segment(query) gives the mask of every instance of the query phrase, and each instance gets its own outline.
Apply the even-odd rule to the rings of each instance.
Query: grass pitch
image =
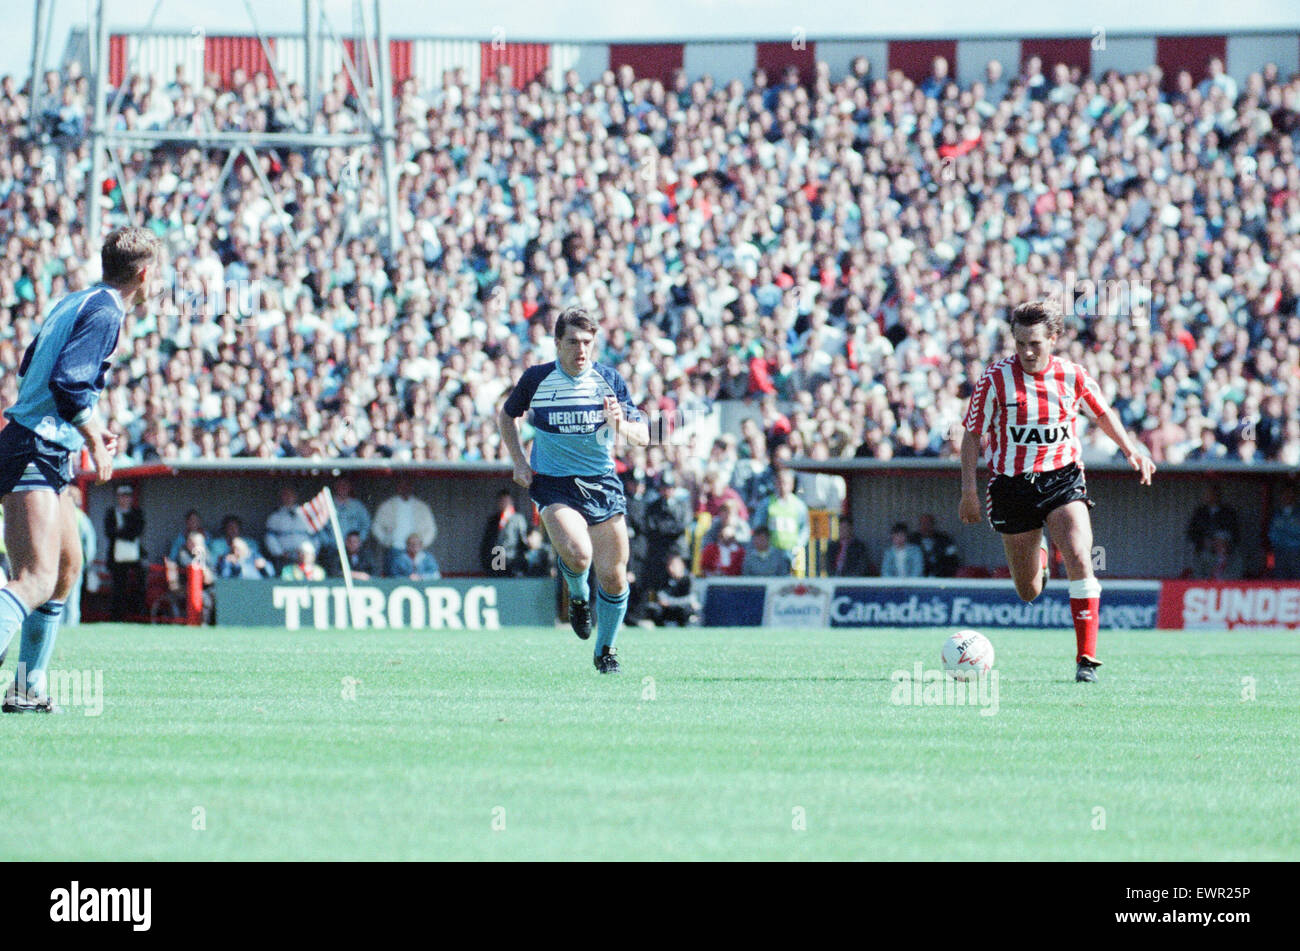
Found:
[[[591,667],[589,644],[558,628],[476,632],[329,633],[97,626],[62,632],[53,668],[103,674],[102,715],[0,716],[0,751],[9,777],[0,788],[0,855],[9,860],[536,859],[1297,860],[1300,856],[1300,821],[1293,805],[1300,780],[1300,639],[1293,633],[1101,633],[1101,684],[1073,684],[1072,633],[990,632],[998,657],[997,713],[981,707],[901,704],[894,671],[937,670],[944,631],[638,630],[620,636],[624,675],[600,678]]]

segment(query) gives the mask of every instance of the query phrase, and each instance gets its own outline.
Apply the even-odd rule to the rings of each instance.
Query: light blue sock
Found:
[[[11,642],[16,633],[20,630],[29,614],[28,610],[21,600],[7,588],[0,589],[0,658],[6,653]]]
[[[18,661],[16,683],[19,689],[28,694],[42,695],[46,694],[46,675],[64,608],[64,602],[52,600],[30,612],[22,626],[22,637]]]
[[[560,569],[567,583],[571,599],[586,601],[590,600],[590,590],[587,576],[587,572],[575,573],[566,565],[562,558],[557,558]]]
[[[597,584],[596,613],[597,634],[595,646],[595,656],[600,657],[606,647],[612,648],[626,613],[630,589],[626,588],[618,595],[609,595]]]

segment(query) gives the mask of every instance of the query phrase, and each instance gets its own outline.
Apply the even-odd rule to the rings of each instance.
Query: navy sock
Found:
[[[606,647],[612,648],[626,613],[630,589],[625,587],[619,595],[609,595],[597,584],[596,615],[597,634],[595,646],[595,654],[598,658]]]

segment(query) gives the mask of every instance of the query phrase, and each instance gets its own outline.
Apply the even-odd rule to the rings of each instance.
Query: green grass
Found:
[[[565,629],[358,634],[97,626],[63,633],[54,667],[103,671],[103,715],[0,717],[0,754],[9,774],[0,789],[0,856],[10,860],[51,859],[939,859],[1296,860],[1299,856],[1300,639],[1293,633],[1102,633],[1102,683],[1075,685],[1069,633],[992,632],[1000,675],[996,716],[974,707],[895,705],[890,672],[937,665],[941,631],[630,630],[622,635],[623,677],[596,676],[588,649]],[[1256,700],[1242,700],[1244,677],[1253,677]],[[358,680],[355,701],[342,698],[348,677]],[[798,806],[807,830],[793,829]]]

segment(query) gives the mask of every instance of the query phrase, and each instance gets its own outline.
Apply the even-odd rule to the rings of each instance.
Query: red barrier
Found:
[[[1235,581],[1168,580],[1163,582],[1157,616],[1157,626],[1162,629],[1246,629],[1279,630],[1300,628],[1300,582],[1268,581]]]
[[[203,589],[204,573],[202,567],[195,563],[191,563],[186,569],[187,601],[187,623],[196,626],[202,624],[203,606]]]

